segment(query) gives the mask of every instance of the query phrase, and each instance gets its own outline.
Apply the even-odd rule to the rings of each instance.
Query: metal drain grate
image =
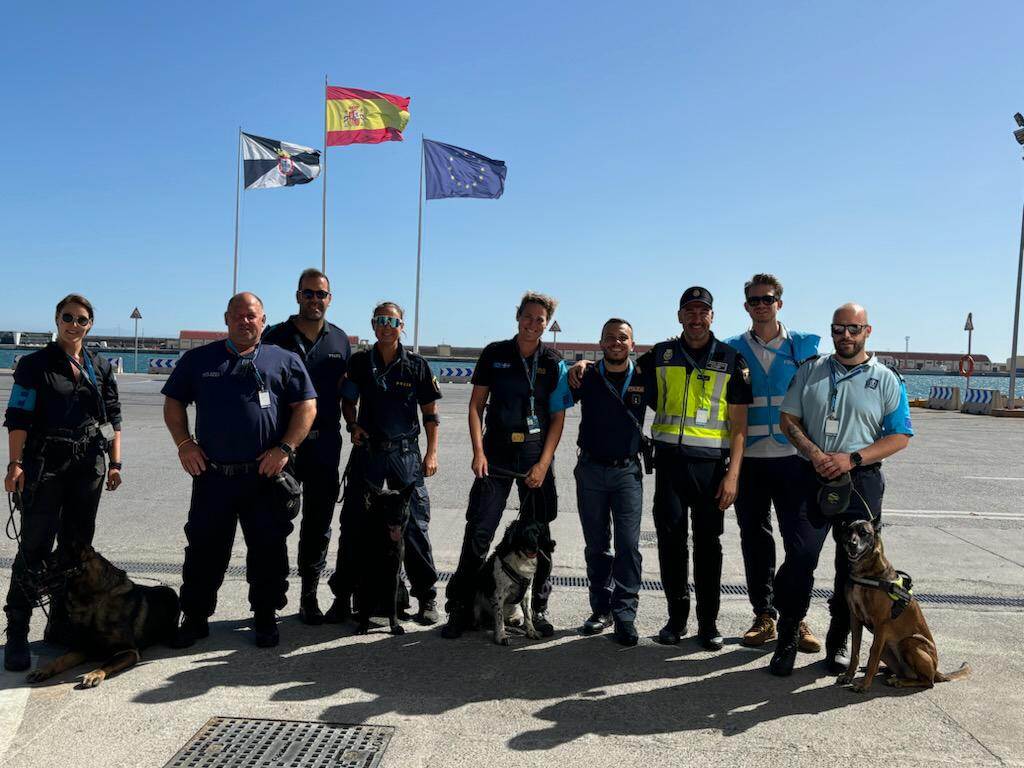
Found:
[[[374,768],[379,765],[383,754],[395,730],[393,727],[278,720],[216,717],[210,719],[168,763],[164,768],[262,768]]]
[[[657,535],[656,531],[648,530],[641,530],[639,536],[639,544],[641,548],[646,548],[655,547],[657,544]]]
[[[917,593],[916,597],[920,603],[950,606],[980,606],[1024,611],[1024,597],[1005,595],[988,596],[960,594]],[[118,565],[130,574],[140,575],[153,574],[181,574],[182,563],[138,562],[119,562]],[[553,575],[551,579],[553,586],[569,588],[587,588],[590,584],[585,576],[573,576]],[[742,584],[721,584],[720,593],[725,596],[745,597],[748,589]],[[641,591],[663,592],[662,581],[655,579],[648,579],[641,582]],[[245,565],[231,565],[226,572],[227,577],[244,578],[246,570]],[[833,590],[816,588],[812,592],[812,598],[818,600],[829,600]],[[441,570],[438,574],[438,583],[444,583],[450,580],[452,573]],[[0,558],[0,568],[11,568],[14,558]],[[323,574],[325,580],[334,573],[334,569],[326,569]],[[289,576],[298,578],[297,569],[292,569]],[[690,583],[690,590],[694,590],[694,585]]]

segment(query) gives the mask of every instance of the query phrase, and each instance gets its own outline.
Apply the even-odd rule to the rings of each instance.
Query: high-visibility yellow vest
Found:
[[[703,369],[695,369],[687,360],[679,339],[658,343],[652,351],[657,391],[657,406],[651,429],[653,439],[660,443],[706,450],[709,455],[719,454],[729,449],[730,435],[726,389],[732,376],[741,374],[736,369],[736,350],[720,342],[712,342],[714,347]],[[707,417],[698,419],[698,412]]]

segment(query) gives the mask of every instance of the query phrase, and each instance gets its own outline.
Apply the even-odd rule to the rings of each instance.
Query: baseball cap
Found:
[[[679,307],[682,308],[687,304],[693,302],[700,302],[705,304],[709,307],[713,307],[713,298],[711,293],[705,288],[699,286],[695,286],[688,289],[680,296]]]

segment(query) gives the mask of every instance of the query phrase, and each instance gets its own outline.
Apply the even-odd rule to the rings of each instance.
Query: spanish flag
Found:
[[[326,112],[327,146],[404,140],[401,134],[408,122],[410,98],[366,90],[327,86],[326,93]]]

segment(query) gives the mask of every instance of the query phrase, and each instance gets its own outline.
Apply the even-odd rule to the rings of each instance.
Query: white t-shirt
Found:
[[[775,351],[779,349],[789,336],[785,326],[780,323],[780,333],[770,341],[764,343],[757,341],[749,330],[744,335],[745,339],[757,358],[757,362],[767,374],[776,356]],[[779,443],[774,437],[770,436],[745,447],[744,452],[744,457],[757,458],[776,458],[797,455],[796,449],[789,443]]]

